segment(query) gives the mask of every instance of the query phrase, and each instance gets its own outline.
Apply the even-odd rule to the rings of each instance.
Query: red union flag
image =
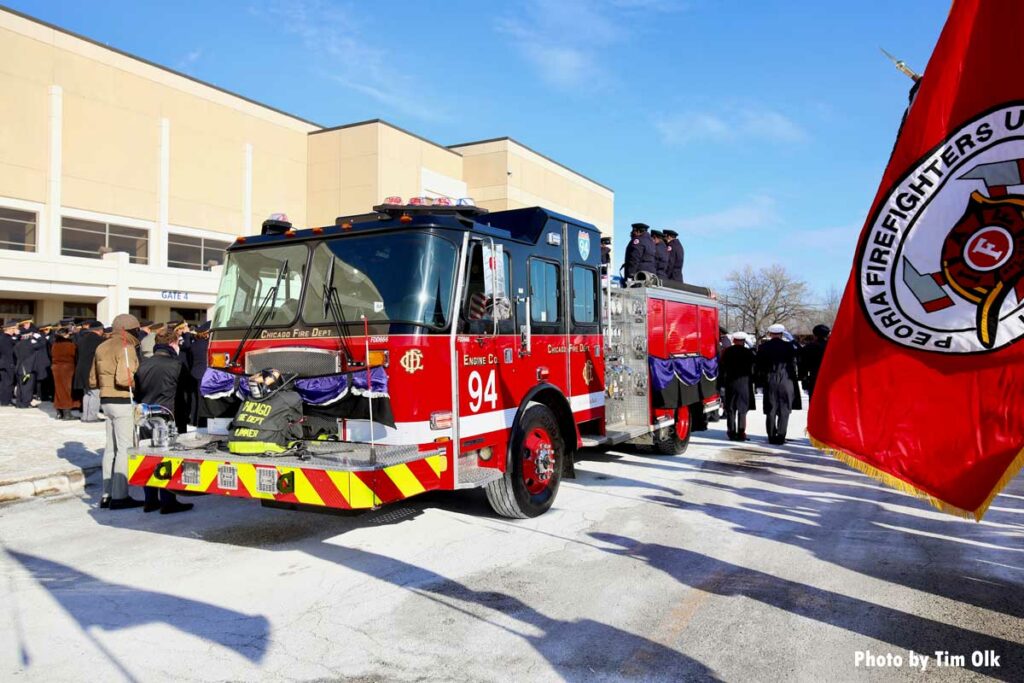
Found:
[[[980,519],[997,493],[1024,465],[1024,245],[1024,52],[1018,38],[1024,26],[1024,1],[956,0],[924,75],[860,237],[856,257],[811,402],[808,429],[813,442],[850,465],[897,488],[923,496],[942,510]]]

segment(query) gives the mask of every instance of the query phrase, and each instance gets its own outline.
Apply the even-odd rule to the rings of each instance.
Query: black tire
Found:
[[[554,414],[546,405],[534,404],[526,409],[513,435],[511,466],[500,479],[486,484],[486,495],[493,510],[504,517],[523,519],[539,516],[551,507],[556,496],[565,465],[566,449]],[[543,479],[531,477],[529,471],[524,478],[527,460],[537,457],[525,445],[539,429],[548,435],[553,453],[553,470]],[[542,484],[544,490],[538,490]],[[532,493],[529,486],[535,489]]]
[[[690,440],[693,422],[692,415],[688,407],[684,407],[677,410],[686,417],[685,424],[685,435],[680,436],[676,427],[681,421],[677,418],[674,424],[654,431],[652,435],[654,449],[661,455],[681,455],[687,450]]]

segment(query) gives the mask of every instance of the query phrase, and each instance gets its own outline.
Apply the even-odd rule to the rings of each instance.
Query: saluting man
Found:
[[[682,273],[684,258],[684,249],[678,239],[678,232],[668,229],[663,232],[666,238],[666,246],[670,255],[668,279],[674,281],[682,283],[683,279]]]
[[[656,251],[654,243],[648,232],[649,226],[643,223],[632,223],[631,241],[626,250],[626,258],[624,266],[626,280],[635,279],[640,272],[656,273]]]

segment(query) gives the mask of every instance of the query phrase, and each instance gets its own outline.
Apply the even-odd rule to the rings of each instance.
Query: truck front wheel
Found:
[[[539,516],[550,508],[556,496],[562,473],[566,451],[555,415],[546,405],[534,404],[527,408],[513,438],[511,464],[501,479],[489,483],[486,488],[487,498],[493,510],[503,516],[513,518],[529,518]]]

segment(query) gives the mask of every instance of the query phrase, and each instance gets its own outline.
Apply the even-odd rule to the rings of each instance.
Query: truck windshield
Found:
[[[294,322],[298,314],[299,302],[308,256],[308,247],[301,244],[230,252],[228,254],[221,281],[212,323],[213,328],[246,328],[252,321],[257,308],[281,276],[276,295],[269,305],[270,314],[265,325],[270,326],[288,325]]]
[[[448,324],[452,299],[457,248],[452,243],[440,237],[426,234],[393,233],[385,235],[337,238],[319,244],[314,249],[307,292],[303,306],[303,319],[308,324],[321,324],[333,322],[330,312],[324,306],[325,285],[335,287],[344,323],[361,323],[363,315],[371,322],[403,323],[432,328],[444,328]]]

